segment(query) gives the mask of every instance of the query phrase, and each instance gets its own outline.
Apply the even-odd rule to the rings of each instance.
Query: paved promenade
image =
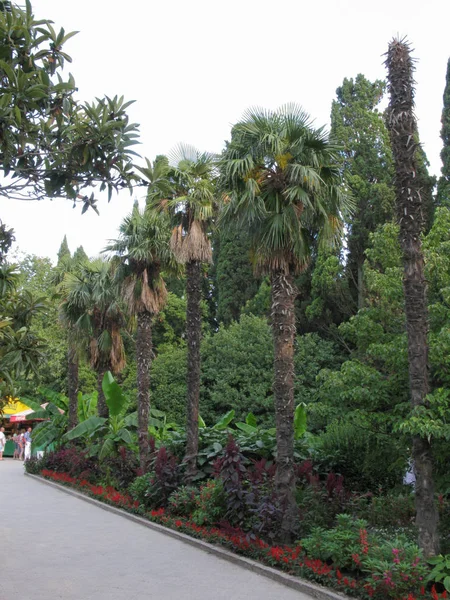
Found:
[[[309,600],[307,596],[177,540],[149,529],[24,476],[22,463],[7,459],[0,463],[0,600],[267,600]]]

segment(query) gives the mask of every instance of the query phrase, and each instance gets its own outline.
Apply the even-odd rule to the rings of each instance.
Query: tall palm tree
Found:
[[[121,331],[125,321],[121,303],[120,290],[111,267],[111,263],[98,259],[82,263],[76,271],[67,274],[64,281],[64,286],[66,290],[66,298],[62,306],[66,319],[75,326],[79,335],[83,335],[88,342],[91,365],[97,373],[98,405],[99,416],[108,418],[108,409],[102,387],[103,376],[107,371],[111,371],[115,374],[120,373],[125,365],[125,355]]]
[[[64,306],[67,299],[67,289],[64,284],[65,280],[69,273],[74,273],[80,265],[88,260],[87,257],[80,260],[75,257],[70,255],[70,250],[68,253],[59,257],[58,262],[53,272],[52,281],[56,291],[56,296],[60,301],[59,317],[61,324],[67,335],[67,395],[69,400],[68,405],[68,429],[73,429],[78,424],[78,402],[79,380],[79,361],[83,340],[74,324],[68,319]]]
[[[390,130],[396,174],[396,200],[400,242],[403,254],[404,274],[403,279],[408,347],[410,391],[412,408],[426,406],[426,397],[429,391],[428,368],[428,315],[424,269],[424,260],[421,244],[421,238],[424,222],[424,209],[421,193],[421,186],[417,176],[418,166],[417,162],[418,138],[417,125],[414,113],[414,67],[409,45],[403,40],[394,39],[389,46],[386,62],[390,96],[388,111],[388,125]],[[416,504],[416,522],[419,532],[419,546],[427,557],[439,551],[438,525],[438,512],[435,504],[431,446],[427,435],[414,435],[412,451],[416,476],[415,500]]]
[[[185,265],[186,271],[187,312],[186,333],[188,354],[187,395],[187,431],[186,452],[184,460],[186,467],[186,480],[189,481],[196,474],[196,462],[198,451],[198,431],[200,380],[201,302],[201,287],[202,265],[212,261],[212,251],[209,236],[209,230],[213,217],[215,201],[215,190],[214,183],[216,158],[212,154],[200,152],[191,146],[179,145],[169,157],[169,162],[159,161],[159,167],[161,171],[149,186],[148,195],[148,205],[151,210],[163,211],[170,215],[173,228],[171,240],[171,248],[178,262]]]
[[[276,483],[278,495],[283,507],[282,537],[289,539],[295,514],[294,433],[294,355],[295,321],[294,303],[297,293],[293,277],[307,267],[313,246],[334,241],[342,232],[342,211],[348,207],[348,201],[340,190],[340,173],[335,165],[336,151],[323,129],[313,129],[309,118],[300,107],[291,104],[274,111],[251,109],[244,114],[243,120],[233,127],[231,140],[221,159],[221,184],[224,190],[222,219],[224,226],[232,228],[239,227],[247,232],[251,243],[254,267],[257,275],[270,275],[273,338],[274,342],[274,390],[277,436],[277,462]]]
[[[137,318],[136,356],[137,362],[138,410],[138,439],[141,471],[146,472],[148,467],[149,455],[148,430],[150,403],[150,369],[153,356],[152,345],[152,319],[165,305],[167,297],[167,290],[161,273],[162,269],[170,265],[171,253],[169,248],[170,230],[165,216],[152,214],[148,211],[141,211],[135,202],[132,213],[125,218],[119,229],[119,238],[109,243],[105,251],[114,254],[113,262],[116,266],[116,276],[120,284],[130,315]]]

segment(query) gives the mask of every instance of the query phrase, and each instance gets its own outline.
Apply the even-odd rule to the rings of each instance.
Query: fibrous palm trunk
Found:
[[[200,387],[200,353],[201,331],[201,263],[197,261],[189,261],[186,265],[187,314],[186,330],[188,354],[187,359],[187,420],[186,431],[187,435],[186,446],[186,453],[184,459],[186,466],[186,481],[191,481],[197,471],[198,435],[199,401]]]
[[[281,532],[282,541],[289,542],[291,537],[296,515],[295,488],[294,453],[294,356],[295,318],[294,303],[297,291],[294,285],[292,276],[279,271],[271,275],[272,301],[272,325],[274,345],[274,392],[276,423],[276,430],[277,452],[276,489],[283,513]]]
[[[426,284],[424,276],[424,262],[420,238],[423,226],[423,209],[421,195],[417,182],[417,165],[416,161],[417,141],[417,126],[413,110],[414,104],[413,72],[414,68],[409,46],[404,41],[394,40],[389,46],[386,63],[388,70],[389,89],[391,95],[388,113],[390,130],[396,173],[397,212],[400,229],[400,241],[403,254],[404,272],[403,281],[408,342],[409,373],[411,402],[413,408],[426,404],[426,396],[429,391],[428,374],[428,352],[427,333],[428,315],[426,297]],[[427,557],[438,552],[439,542],[437,529],[438,523],[438,513],[435,505],[431,447],[427,438],[416,435],[413,439],[412,451],[416,478],[415,498],[416,502],[416,522],[419,533],[419,546]]]
[[[145,310],[138,313],[137,318],[136,352],[137,366],[138,408],[138,438],[140,467],[143,474],[148,470],[149,457],[149,436],[148,432],[150,403],[150,370],[152,358],[152,314]]]
[[[102,386],[103,379],[105,374],[109,369],[107,364],[100,363],[97,368],[97,389],[98,393],[97,410],[99,417],[109,418],[109,411],[108,407],[106,403],[105,397]]]
[[[69,337],[68,344],[68,370],[67,375],[69,404],[68,429],[72,429],[77,425],[78,419],[78,374],[79,362],[76,348]]]

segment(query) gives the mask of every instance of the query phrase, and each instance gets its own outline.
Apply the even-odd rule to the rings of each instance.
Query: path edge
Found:
[[[59,490],[102,509],[137,523],[162,534],[167,535],[232,563],[296,590],[318,600],[351,600],[348,596],[337,593],[318,585],[282,572],[253,560],[233,553],[226,549],[192,537],[185,534],[150,521],[139,516],[99,501],[73,489],[48,480],[40,476],[31,474],[25,472],[24,475],[44,484]]]

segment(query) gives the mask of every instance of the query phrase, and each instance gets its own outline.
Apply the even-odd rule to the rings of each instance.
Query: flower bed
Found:
[[[143,508],[127,494],[122,494],[112,487],[93,484],[84,479],[73,477],[67,474],[44,469],[40,474],[45,478],[77,489],[88,495],[108,504],[139,514],[151,521],[213,544],[219,544],[237,553],[265,564],[282,570],[290,574],[299,576],[361,599],[379,599],[390,598],[396,600],[439,600],[447,598],[447,592],[438,593],[434,587],[429,591],[421,584],[416,593],[405,594],[399,591],[397,595],[392,574],[388,569],[381,577],[372,576],[356,578],[334,565],[316,558],[308,557],[299,544],[295,547],[283,546],[272,546],[261,539],[230,526],[210,527],[197,524],[190,519],[171,515],[164,508],[148,511]],[[362,554],[367,547],[367,535],[363,529],[360,533]],[[400,560],[394,551],[393,563],[397,565]],[[410,575],[399,574],[406,582]],[[359,558],[357,554],[355,558],[356,565]]]

